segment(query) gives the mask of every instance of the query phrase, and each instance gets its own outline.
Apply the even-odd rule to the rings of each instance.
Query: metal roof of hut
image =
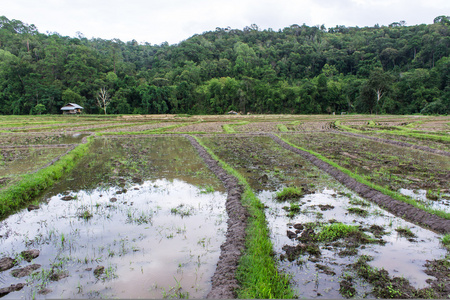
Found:
[[[66,111],[79,109],[83,109],[84,108],[79,105],[74,103],[70,103],[66,105],[61,108],[61,110]]]

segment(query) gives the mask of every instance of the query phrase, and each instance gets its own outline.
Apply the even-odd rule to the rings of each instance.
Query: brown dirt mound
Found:
[[[214,274],[212,278],[212,290],[208,293],[207,298],[224,299],[236,298],[235,289],[239,287],[238,282],[235,275],[239,260],[245,247],[245,240],[248,212],[242,205],[241,200],[241,195],[243,192],[243,187],[239,185],[238,180],[233,176],[229,175],[193,137],[185,135],[214,174],[223,182],[228,194],[226,204],[226,210],[228,215],[226,240],[221,246],[221,254]]]
[[[312,163],[332,176],[347,187],[351,189],[363,197],[377,204],[397,216],[408,220],[417,224],[423,225],[435,231],[443,233],[450,233],[450,220],[442,218],[424,211],[411,205],[394,199],[368,186],[357,181],[334,167],[311,154],[289,145],[273,134],[268,134],[272,139],[283,147],[300,155],[312,162]]]

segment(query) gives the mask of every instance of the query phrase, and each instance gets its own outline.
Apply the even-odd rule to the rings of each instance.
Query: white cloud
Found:
[[[324,24],[329,28],[336,25],[355,26],[372,26],[376,24],[384,25],[403,20],[409,25],[424,23],[431,23],[436,16],[450,14],[450,1],[445,0],[287,0],[162,0],[34,0],[0,0],[1,13],[10,19],[17,19],[37,26],[40,32],[57,32],[63,35],[76,36],[76,32],[82,32],[87,38],[96,37],[107,39],[118,38],[125,42],[134,39],[140,42],[159,44],[165,41],[176,43],[193,35],[213,30],[217,27],[229,27],[241,29],[252,24],[256,24],[263,29],[271,28],[275,30],[295,24],[319,25]]]

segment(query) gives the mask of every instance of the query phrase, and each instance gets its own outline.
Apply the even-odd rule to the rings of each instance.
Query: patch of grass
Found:
[[[291,218],[292,218],[301,211],[299,204],[295,203],[290,203],[290,206],[286,206],[282,208],[288,212],[288,217]]]
[[[84,219],[84,220],[88,220],[93,217],[92,213],[88,210],[86,210],[78,214],[78,217]]]
[[[333,223],[331,224],[324,225],[324,226],[320,232],[318,233],[316,237],[318,242],[327,242],[334,241],[341,238],[345,237],[352,233],[358,232],[359,228],[357,226],[342,224],[344,223]]]
[[[278,268],[273,256],[273,245],[270,239],[265,216],[264,207],[260,200],[256,197],[247,181],[242,175],[220,159],[207,147],[198,138],[194,137],[219,164],[230,174],[236,177],[244,188],[244,192],[242,195],[242,202],[247,208],[250,215],[248,219],[246,242],[246,248],[240,260],[236,275],[240,286],[237,290],[237,298],[264,299],[290,299],[294,298],[294,293],[289,284],[290,277],[288,275],[279,273]]]
[[[297,187],[289,186],[291,187],[285,187],[283,190],[276,193],[276,198],[278,201],[297,200],[301,197],[302,197],[304,193],[303,192],[301,188]]]
[[[201,187],[200,193],[204,194],[213,193],[215,192],[215,188],[214,187],[210,185],[206,185],[206,186]]]
[[[446,234],[442,237],[441,242],[442,244],[448,248],[450,248],[450,234]]]
[[[5,189],[0,192],[0,219],[2,219],[18,210],[31,201],[37,196],[41,194],[44,190],[51,186],[65,174],[69,172],[73,169],[80,158],[87,154],[90,145],[92,141],[92,137],[88,137],[88,143],[79,145],[52,165],[37,172],[32,174],[23,175],[17,183]]]
[[[192,206],[184,205],[186,204],[181,204],[176,207],[171,209],[171,213],[177,215],[181,216],[182,218],[185,217],[192,215],[194,211],[194,209]]]
[[[440,196],[440,192],[439,191],[437,192],[431,190],[427,190],[426,194],[426,198],[433,201],[437,201],[438,200]]]
[[[395,229],[399,234],[400,236],[408,238],[416,238],[417,236],[412,232],[410,228],[406,227],[399,227]]]
[[[287,132],[290,130],[283,124],[277,124],[277,127],[280,132]]]
[[[360,208],[354,207],[350,207],[352,208],[348,208],[347,210],[349,213],[364,217],[367,217],[369,215],[368,211],[365,210]]]

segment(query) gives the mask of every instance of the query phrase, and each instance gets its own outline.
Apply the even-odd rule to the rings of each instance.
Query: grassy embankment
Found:
[[[8,187],[0,192],[0,219],[2,219],[13,213],[32,201],[34,197],[38,196],[42,191],[51,186],[66,173],[70,172],[75,166],[79,159],[87,153],[92,137],[89,136],[87,144],[80,144],[67,154],[62,157],[55,163],[35,173],[23,175],[17,183]]]
[[[287,298],[293,298],[294,294],[289,285],[289,276],[279,273],[273,255],[273,245],[270,239],[264,211],[264,206],[256,196],[243,176],[226,163],[218,158],[200,139],[194,137],[221,166],[224,169],[230,174],[236,177],[244,188],[244,192],[242,195],[242,204],[247,207],[250,215],[248,221],[246,240],[246,249],[240,261],[238,269],[236,274],[241,287],[238,291],[238,298],[248,298],[259,299],[270,298],[274,299]]]
[[[319,159],[327,163],[361,183],[362,183],[374,189],[379,191],[384,194],[389,196],[394,199],[400,201],[410,204],[418,208],[430,213],[446,219],[450,219],[450,213],[443,211],[427,207],[413,199],[409,197],[405,196],[400,193],[378,185],[365,178],[363,175],[357,174],[343,167],[317,152],[307,149],[289,142],[288,140],[282,138],[281,136],[277,135],[279,138],[288,144],[296,148],[309,153],[313,155]]]

